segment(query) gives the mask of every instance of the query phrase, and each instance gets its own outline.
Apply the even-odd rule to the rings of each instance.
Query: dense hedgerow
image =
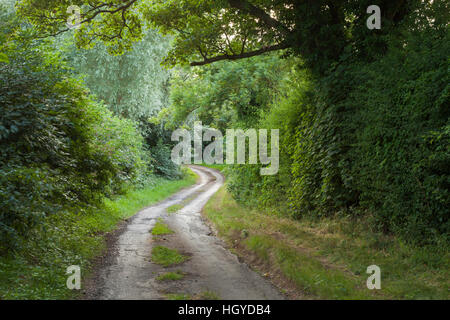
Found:
[[[396,234],[411,242],[423,244],[447,241],[450,233],[450,199],[449,88],[448,60],[449,46],[448,29],[443,25],[415,24],[414,32],[404,31],[385,39],[386,51],[369,53],[363,57],[347,55],[330,73],[320,75],[308,73],[308,68],[300,68],[292,73],[268,113],[263,114],[259,127],[280,129],[280,173],[275,177],[260,177],[257,168],[249,166],[233,166],[229,173],[229,189],[235,198],[242,203],[263,207],[272,206],[283,212],[298,218],[306,215],[318,217],[337,214],[355,216],[366,216],[374,230]]]

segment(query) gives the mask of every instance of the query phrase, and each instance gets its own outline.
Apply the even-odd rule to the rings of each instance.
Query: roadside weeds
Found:
[[[267,277],[292,299],[448,299],[448,265],[449,257],[447,252],[443,254],[436,248],[431,252],[424,248],[411,248],[395,239],[391,239],[378,235],[349,233],[350,229],[346,222],[333,219],[318,221],[296,220],[242,207],[233,200],[225,186],[209,200],[203,211],[203,215],[214,227],[220,237],[224,238],[229,247],[241,259],[263,275]],[[367,278],[366,269],[373,263],[381,268],[382,290],[369,290],[366,285]],[[434,257],[435,266],[423,264],[430,256]]]

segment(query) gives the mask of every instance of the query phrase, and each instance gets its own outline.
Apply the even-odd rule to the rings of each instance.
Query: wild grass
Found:
[[[180,271],[175,271],[177,272],[168,272],[161,275],[156,278],[159,281],[176,281],[181,280],[184,278],[184,274]]]
[[[174,213],[182,209],[183,207],[183,205],[181,204],[177,204],[170,206],[167,210],[167,212],[171,214],[172,213]]]
[[[252,253],[295,286],[299,294],[319,299],[449,299],[449,253],[447,247],[412,247],[395,238],[369,232],[362,221],[358,222],[348,220],[344,218],[333,218],[313,220],[295,220],[275,214],[244,208],[236,203],[224,187],[210,200],[204,210],[205,216],[215,224],[220,236],[224,237],[230,245],[235,247],[238,254],[245,256]],[[381,290],[369,290],[366,285],[367,277],[367,267],[374,264],[381,268]]]
[[[162,220],[158,221],[157,221],[155,225],[151,231],[151,234],[155,236],[165,235],[172,234],[175,232],[169,228]]]
[[[0,300],[11,299],[76,299],[80,293],[66,289],[66,268],[72,265],[79,265],[81,269],[81,275],[83,279],[90,273],[91,260],[105,251],[105,237],[106,233],[114,230],[119,222],[132,216],[142,209],[164,199],[183,188],[195,183],[197,178],[190,170],[183,180],[167,180],[160,178],[155,178],[152,183],[143,188],[131,190],[120,196],[113,199],[105,199],[103,208],[74,208],[49,217],[44,227],[31,231],[29,240],[23,240],[23,246],[21,251],[7,257],[0,257]]]
[[[188,257],[181,254],[175,249],[171,249],[163,246],[155,246],[152,250],[151,254],[151,258],[152,262],[161,265],[165,267],[167,267],[180,264],[188,260]]]
[[[166,294],[166,299],[169,300],[191,300],[191,296],[187,294],[177,293],[168,293],[170,294]]]

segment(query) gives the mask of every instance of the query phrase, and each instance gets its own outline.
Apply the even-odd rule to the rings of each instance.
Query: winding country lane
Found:
[[[272,284],[244,264],[238,261],[237,257],[226,249],[224,243],[213,234],[202,218],[200,212],[212,195],[217,192],[224,182],[223,176],[215,170],[193,165],[189,167],[200,177],[200,182],[194,186],[181,191],[162,202],[140,212],[129,221],[110,249],[104,264],[98,271],[87,295],[87,299],[164,299],[168,293],[181,293],[193,296],[206,292],[212,292],[221,299],[235,299],[239,300],[254,299],[281,299],[285,298]],[[189,256],[189,260],[180,265],[166,268],[151,262],[151,252],[154,245],[159,245],[178,250],[182,253]],[[150,231],[158,220],[162,219],[175,233],[154,241]],[[180,270],[186,275],[182,280],[165,282],[156,280],[157,276],[167,272]],[[168,214],[167,208],[180,203],[187,204],[176,213]]]

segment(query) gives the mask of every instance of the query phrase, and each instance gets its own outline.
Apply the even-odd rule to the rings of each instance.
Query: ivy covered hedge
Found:
[[[385,53],[363,58],[355,56],[348,57],[329,73],[319,77],[302,68],[292,72],[282,94],[275,99],[270,112],[263,115],[259,127],[281,129],[280,173],[274,177],[259,177],[258,169],[247,166],[236,166],[231,170],[229,188],[236,199],[243,203],[264,207],[271,205],[297,218],[307,215],[316,217],[334,215],[366,216],[375,230],[398,235],[409,241],[422,244],[448,241],[450,208],[449,82],[448,65],[449,41],[447,28],[425,27],[419,31],[401,33],[386,40],[388,46]]]

